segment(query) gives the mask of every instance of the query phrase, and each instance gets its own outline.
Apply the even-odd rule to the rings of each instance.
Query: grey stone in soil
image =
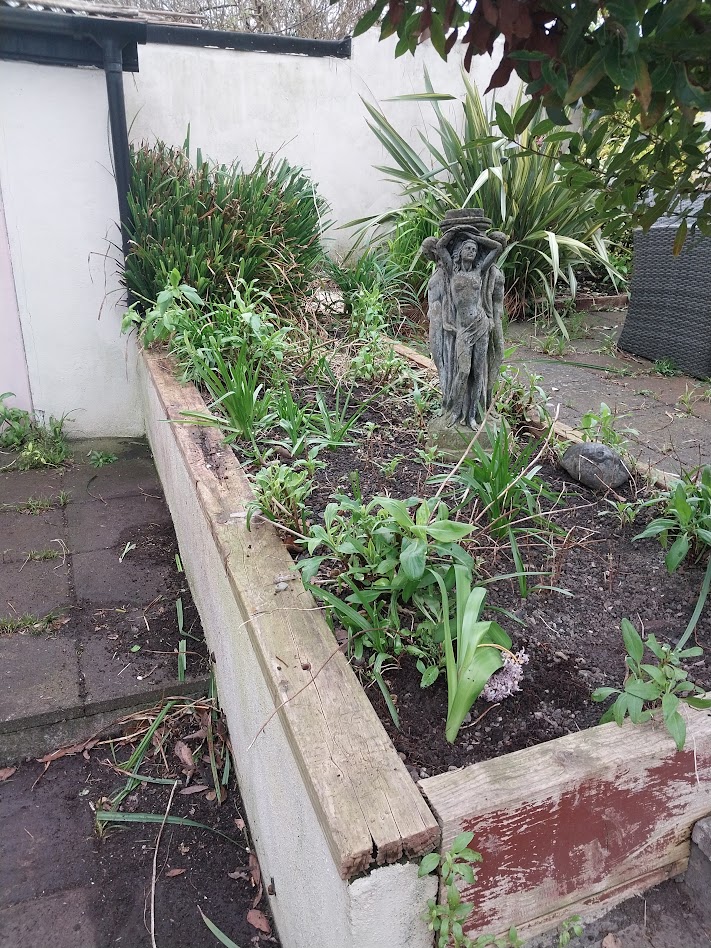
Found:
[[[561,460],[561,466],[573,478],[593,490],[602,491],[619,488],[629,480],[630,474],[621,457],[615,450],[606,445],[594,441],[571,445],[565,452]]]

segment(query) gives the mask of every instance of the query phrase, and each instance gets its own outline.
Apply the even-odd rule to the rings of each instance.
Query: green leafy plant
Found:
[[[493,674],[504,667],[503,655],[508,655],[515,664],[519,660],[511,651],[511,639],[496,621],[482,621],[480,617],[487,591],[482,587],[472,587],[470,575],[465,567],[455,565],[454,612],[455,629],[453,633],[450,620],[450,593],[441,574],[431,571],[439,587],[442,600],[445,660],[448,692],[448,712],[445,730],[446,739],[451,743],[455,741],[465,717]],[[456,638],[456,654],[453,646]]]
[[[369,125],[396,165],[379,169],[399,185],[419,214],[426,214],[433,229],[449,208],[480,207],[510,239],[498,262],[506,278],[506,304],[510,317],[540,313],[556,315],[555,290],[563,285],[573,297],[576,289],[575,268],[590,262],[601,263],[612,270],[601,234],[602,218],[594,211],[595,192],[589,188],[576,190],[562,184],[558,169],[563,146],[538,105],[531,130],[522,131],[514,144],[504,134],[513,120],[500,103],[487,109],[475,87],[465,77],[466,95],[463,103],[464,123],[461,133],[441,110],[440,102],[454,97],[435,92],[425,72],[426,92],[415,97],[431,103],[435,119],[433,137],[425,139],[428,158],[422,158],[379,110],[366,102],[372,121]],[[393,228],[402,214],[398,211],[367,219],[367,224]],[[562,332],[566,333],[564,321],[558,317]]]
[[[5,403],[8,398],[13,397],[13,393],[7,392],[0,396],[0,450],[10,450],[18,452],[17,457],[5,467],[14,467],[20,470],[61,466],[71,456],[64,433],[66,415],[59,419],[50,416],[47,424],[40,421],[36,415],[21,409],[10,407]]]
[[[696,562],[707,556],[711,543],[711,466],[704,466],[698,474],[685,474],[675,487],[661,496],[660,501],[664,505],[663,515],[652,520],[646,528],[633,539],[638,540],[656,536],[667,551],[665,559],[668,572],[673,573],[687,557]]]
[[[637,436],[639,433],[636,429],[625,427],[622,432],[618,431],[617,425],[619,420],[624,417],[612,411],[606,403],[601,402],[598,412],[589,409],[582,417],[580,428],[583,441],[598,441],[611,447],[621,447],[627,442],[625,435]]]
[[[436,948],[489,948],[520,948],[523,944],[513,926],[505,936],[481,935],[474,941],[464,933],[464,924],[474,909],[474,905],[463,901],[458,886],[459,881],[471,886],[475,883],[477,875],[475,866],[482,862],[481,854],[470,848],[474,833],[466,832],[457,836],[444,854],[432,853],[422,858],[417,875],[421,877],[437,872],[440,877],[444,900],[440,903],[435,899],[429,899],[426,917],[429,929],[434,932]]]
[[[674,739],[678,750],[683,750],[686,738],[686,723],[679,711],[680,701],[695,709],[711,709],[711,699],[706,699],[704,690],[688,680],[688,674],[682,667],[683,660],[698,657],[704,653],[700,647],[681,649],[659,643],[654,635],[649,635],[644,641],[630,621],[624,618],[620,626],[627,655],[625,660],[627,675],[623,690],[606,687],[596,689],[591,696],[593,701],[602,702],[617,694],[615,701],[602,717],[600,723],[615,721],[620,727],[627,716],[635,725],[648,720],[660,711],[665,725]],[[643,662],[646,649],[654,656],[652,662]]]
[[[163,289],[173,268],[179,272],[181,280],[199,295],[215,302],[229,302],[237,278],[269,288],[276,309],[286,313],[304,291],[315,267],[322,258],[320,239],[327,207],[303,172],[286,161],[260,155],[251,171],[244,171],[238,166],[213,165],[203,159],[199,149],[194,167],[185,149],[176,149],[158,141],[155,145],[144,144],[132,149],[130,251],[125,264],[125,283],[141,302],[150,306]]]
[[[674,360],[668,357],[658,359],[654,362],[653,367],[654,371],[659,375],[666,377],[674,377],[680,375],[681,373]]]
[[[388,6],[384,0],[377,0],[359,21],[355,36],[379,23],[382,39],[397,32],[396,56],[415,51],[424,33],[445,60],[460,36],[465,49],[464,68],[469,70],[473,55],[491,53],[498,38],[503,38],[503,58],[491,78],[489,89],[505,87],[515,69],[533,100],[522,104],[505,130],[513,141],[535,120],[538,106],[542,102],[551,121],[563,126],[569,123],[566,107],[580,102],[595,112],[595,121],[581,130],[558,133],[570,142],[560,161],[569,186],[597,191],[597,209],[602,218],[624,217],[646,228],[668,210],[684,205],[684,199],[707,191],[711,168],[708,158],[709,134],[699,113],[711,107],[711,19],[705,0],[691,0],[685,3],[660,3],[654,0],[632,4],[581,5],[577,0],[518,5],[458,1],[435,7],[421,0],[408,0]],[[711,199],[707,197],[698,221],[707,235],[711,227]],[[618,137],[617,147],[606,155],[600,147],[611,125]],[[685,217],[680,230],[682,244],[687,226]]]
[[[393,346],[385,345],[382,335],[377,332],[371,332],[365,338],[361,337],[362,344],[358,346],[357,351],[349,363],[348,374],[352,379],[378,385],[395,384],[401,380],[410,378],[411,374],[409,366],[405,361],[395,354]]]
[[[582,936],[584,932],[584,928],[580,915],[573,915],[563,921],[559,927],[558,942],[558,948],[567,948],[573,938]]]
[[[114,463],[118,460],[118,456],[112,453],[95,450],[91,450],[87,455],[89,463],[92,467],[99,468]]]
[[[272,462],[259,470],[254,476],[254,486],[256,501],[249,504],[247,523],[249,529],[255,511],[259,511],[266,517],[293,532],[303,534],[307,529],[306,519],[309,514],[304,505],[313,489],[312,480],[302,462],[297,461],[292,467],[278,462]]]
[[[486,515],[489,530],[495,538],[508,543],[518,574],[519,589],[522,596],[527,595],[528,585],[519,543],[522,538],[539,540],[546,543],[554,528],[550,520],[542,516],[540,505],[541,496],[555,504],[556,497],[538,475],[541,468],[534,456],[538,447],[533,440],[519,449],[504,422],[488,431],[490,450],[486,449],[476,440],[455,474],[448,473],[432,477],[432,483],[446,483],[449,487],[451,502],[460,510],[476,503],[476,523]]]

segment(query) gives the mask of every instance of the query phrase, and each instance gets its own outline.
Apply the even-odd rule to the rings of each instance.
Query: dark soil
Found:
[[[6,782],[0,784],[0,822],[3,827],[0,866],[0,910],[22,903],[25,929],[14,933],[12,944],[0,935],[1,948],[35,948],[32,925],[43,907],[41,898],[65,890],[85,890],[96,938],[91,948],[125,945],[130,948],[151,944],[148,932],[152,866],[159,824],[133,823],[110,827],[97,836],[94,808],[106,808],[105,798],[121,787],[125,780],[110,768],[110,747],[98,745],[85,758],[79,754],[54,761],[43,776],[41,763],[23,764]],[[233,842],[207,830],[166,824],[161,838],[155,894],[157,944],[181,948],[218,944],[203,922],[198,908],[238,945],[279,944],[275,934],[261,932],[247,921],[247,914],[255,907],[260,914],[251,920],[270,922],[267,899],[258,883],[258,865],[251,849],[242,803],[233,777],[222,805],[208,798],[208,789],[185,796],[179,792],[188,782],[172,749],[180,737],[194,750],[198,767],[188,786],[212,786],[211,768],[204,758],[205,742],[190,735],[198,724],[190,715],[179,725],[170,723],[164,742],[167,768],[159,752],[140,772],[181,781],[170,805],[170,815],[186,817],[226,834]],[[123,812],[165,814],[172,787],[143,783],[122,805]],[[117,760],[127,760],[130,750],[117,749]]]
[[[703,568],[688,566],[669,577],[658,541],[631,542],[652,514],[641,515],[634,525],[621,528],[609,514],[612,509],[605,501],[566,477],[551,463],[541,472],[550,488],[563,496],[549,516],[561,531],[552,560],[536,547],[524,552],[531,570],[541,569],[550,575],[532,578],[529,585],[554,586],[567,592],[534,591],[522,600],[515,579],[489,584],[488,604],[509,611],[513,619],[489,613],[486,617],[499,619],[512,637],[515,651],[523,647],[529,655],[522,691],[491,708],[480,699],[454,745],[448,745],[443,734],[448,705],[444,671],[432,688],[422,689],[414,661],[406,657],[392,662],[384,677],[399,711],[400,729],[396,729],[379,689],[364,677],[367,693],[403,759],[417,776],[430,775],[533,745],[597,724],[604,708],[590,700],[591,691],[602,685],[621,686],[624,676],[624,654],[619,621],[625,616],[663,641],[677,642],[690,616],[700,588]],[[322,454],[328,466],[317,474],[309,505],[316,520],[336,491],[351,494],[354,471],[364,500],[383,494],[401,498],[430,495],[434,488],[427,485],[427,477],[441,469],[438,464],[424,465],[417,452],[423,444],[422,430],[405,401],[390,403],[385,398],[362,418],[379,424],[370,438],[353,447],[344,447]],[[487,538],[470,552],[482,556],[486,579],[515,571],[511,558]],[[711,669],[702,658],[689,672],[699,684],[711,687]],[[711,619],[705,618],[696,629],[699,644],[711,645]],[[397,456],[402,458],[392,473],[384,473],[390,460]],[[626,491],[631,500],[636,487]]]
[[[359,671],[372,703],[405,762],[415,776],[431,775],[544,742],[597,724],[604,708],[590,700],[591,692],[599,686],[622,686],[625,671],[620,622],[624,616],[662,641],[677,643],[699,597],[703,568],[685,565],[673,577],[666,574],[662,547],[654,540],[631,542],[653,514],[641,513],[633,525],[622,527],[614,520],[609,503],[564,476],[553,460],[541,472],[548,486],[561,498],[549,515],[560,531],[553,555],[540,546],[521,549],[529,570],[542,570],[546,575],[530,578],[529,587],[557,587],[533,589],[522,599],[516,580],[496,581],[494,577],[516,571],[509,554],[483,530],[468,550],[480,560],[482,579],[494,579],[488,587],[487,604],[507,613],[486,612],[484,618],[497,618],[511,636],[515,652],[524,648],[529,658],[521,691],[498,705],[489,706],[480,698],[453,746],[445,742],[444,729],[447,712],[446,677],[443,670],[433,686],[422,690],[414,661],[406,655],[384,667],[384,677],[399,712],[400,729],[396,728],[381,694],[364,669]],[[365,503],[378,494],[403,498],[432,495],[435,489],[427,478],[451,467],[424,460],[426,420],[414,416],[411,396],[387,394],[371,405],[360,420],[360,443],[320,453],[327,466],[316,473],[309,503],[312,523],[319,519],[335,491],[361,497]],[[711,689],[711,669],[703,657],[689,669],[691,679]],[[699,645],[711,645],[711,619],[705,617],[695,630]],[[308,389],[296,383],[301,401],[308,399]],[[367,421],[376,426],[365,438],[361,430]],[[642,484],[628,488],[626,496],[632,500]],[[284,537],[297,556],[292,539]]]
[[[453,746],[446,742],[443,731],[447,712],[446,679],[443,672],[433,687],[420,689],[420,675],[407,660],[386,674],[400,717],[400,730],[396,729],[378,689],[370,686],[366,691],[396,747],[414,775],[431,775],[541,743],[597,724],[605,707],[590,701],[591,691],[600,686],[622,686],[625,668],[620,622],[625,616],[663,642],[677,643],[698,599],[704,568],[688,565],[670,577],[665,568],[662,547],[654,540],[631,542],[652,515],[641,516],[633,526],[622,529],[609,517],[599,515],[610,508],[597,497],[550,467],[543,472],[549,485],[567,490],[552,518],[571,535],[556,553],[553,576],[540,578],[541,583],[569,591],[570,595],[549,591],[532,592],[522,600],[514,580],[491,583],[487,603],[508,610],[521,624],[491,612],[483,617],[498,619],[512,637],[514,652],[523,647],[529,656],[521,691],[498,705],[489,705],[480,697]],[[691,679],[711,690],[711,665],[705,655],[688,668]],[[711,617],[706,611],[695,631],[697,645],[711,647]],[[508,572],[513,566],[502,553],[487,566],[491,574]],[[533,553],[531,566],[540,567],[540,557]]]

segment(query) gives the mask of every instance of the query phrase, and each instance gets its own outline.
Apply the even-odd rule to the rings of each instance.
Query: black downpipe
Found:
[[[122,242],[124,257],[128,256],[130,214],[128,198],[131,181],[131,166],[123,82],[123,45],[115,38],[106,35],[101,42],[103,50],[109,112],[109,118],[114,164],[115,177],[118,197]]]

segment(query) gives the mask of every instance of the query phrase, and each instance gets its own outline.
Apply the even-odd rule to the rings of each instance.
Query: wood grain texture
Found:
[[[315,603],[297,578],[283,591],[276,591],[277,579],[292,574],[293,561],[271,525],[261,522],[246,528],[245,505],[254,498],[250,486],[233,453],[216,429],[173,423],[172,428],[181,456],[194,481],[199,502],[210,528],[245,625],[229,634],[248,635],[313,805],[319,817],[341,877],[347,879],[372,867],[418,856],[436,847],[440,828],[397,753]],[[179,420],[183,411],[206,412],[205,402],[194,387],[178,384],[170,359],[148,353],[143,356],[167,419]],[[257,734],[253,751],[258,754]]]
[[[664,727],[655,721],[642,726],[608,724],[420,782],[421,787],[441,823],[443,852],[461,831],[474,832],[473,845],[484,857],[476,883],[463,891],[463,897],[477,906],[470,919],[469,934],[506,931],[513,923],[528,935],[548,930],[565,917],[604,905],[609,906],[686,868],[691,824],[711,811],[711,716],[706,712],[684,710],[688,725],[687,747],[679,753]]]

